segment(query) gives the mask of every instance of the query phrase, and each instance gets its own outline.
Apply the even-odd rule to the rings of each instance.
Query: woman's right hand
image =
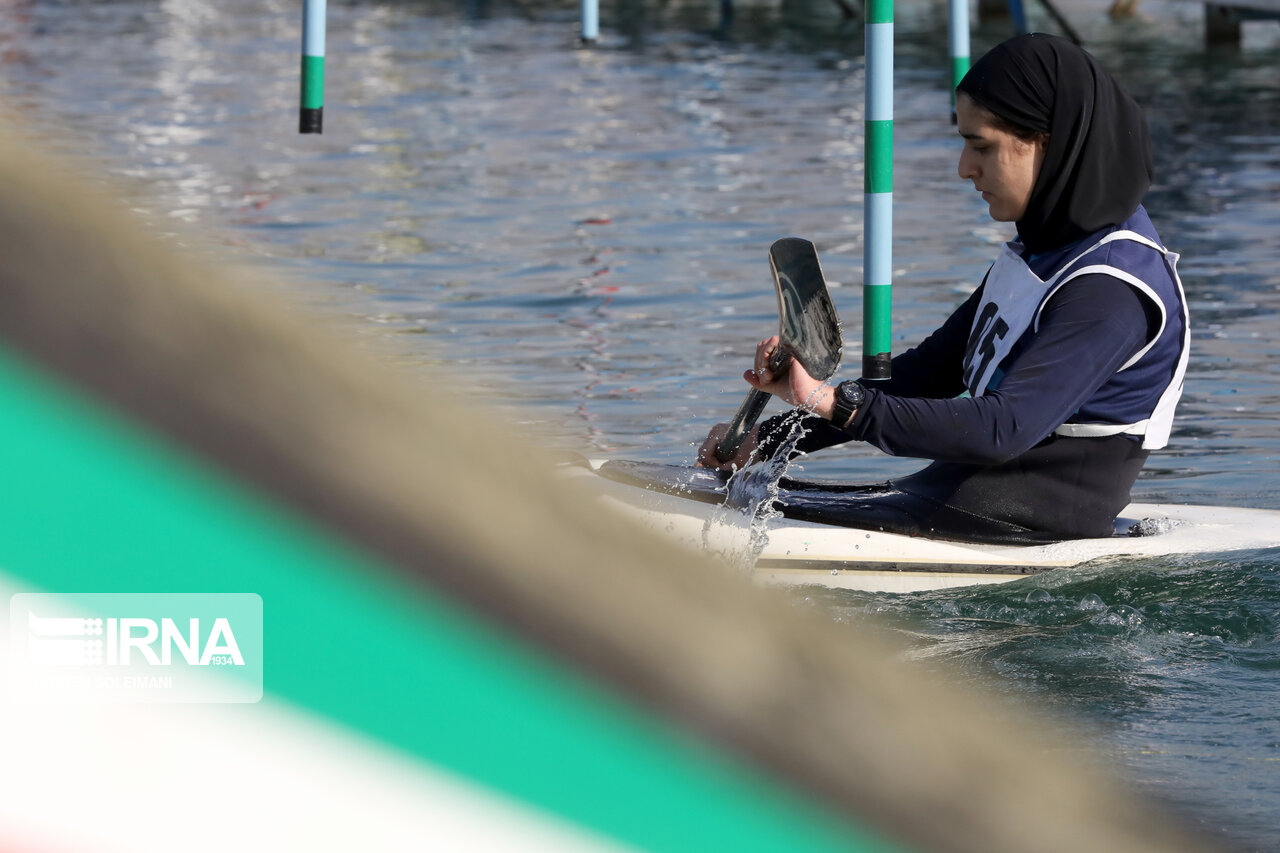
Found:
[[[726,462],[721,462],[716,456],[716,450],[728,431],[729,423],[720,423],[713,427],[698,451],[697,466],[707,468],[730,471],[742,469],[752,463],[759,443],[759,425],[748,432],[734,456]]]
[[[753,369],[743,373],[744,380],[755,389],[774,395],[791,406],[798,407],[824,418],[830,418],[833,400],[830,385],[811,376],[798,360],[791,359],[781,376],[775,376],[768,364],[781,344],[779,335],[758,342]]]

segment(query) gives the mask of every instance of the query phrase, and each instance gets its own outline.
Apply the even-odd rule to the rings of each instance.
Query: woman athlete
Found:
[[[866,441],[893,455],[935,460],[924,470],[886,484],[848,488],[843,524],[972,541],[1029,542],[1108,536],[1150,451],[1166,445],[1188,360],[1189,330],[1185,301],[1175,269],[1177,256],[1164,248],[1140,202],[1151,183],[1151,145],[1140,108],[1089,54],[1064,39],[1035,33],[1003,42],[976,63],[957,87],[958,130],[964,141],[957,173],[980,191],[994,220],[1016,222],[1018,238],[1005,245],[978,289],[922,344],[892,359],[892,379],[828,385],[812,378],[797,362],[779,379],[766,366],[779,338],[761,341],[745,381],[800,408],[754,428],[732,460],[721,465],[713,455],[727,425],[714,427],[699,452],[699,465],[735,469],[774,455],[798,420],[806,432],[792,452],[809,452],[850,440]]]

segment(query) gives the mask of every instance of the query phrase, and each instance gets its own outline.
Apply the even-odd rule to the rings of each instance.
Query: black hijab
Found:
[[[1150,137],[1140,108],[1087,52],[1063,38],[1042,34],[1031,34],[1010,39],[992,49],[973,65],[956,89],[997,116],[1019,126],[1050,134],[1043,163],[1034,185],[1027,211],[1017,224],[1023,244],[1037,253],[1064,246],[1100,229],[1123,222],[1135,211],[1153,179]]]

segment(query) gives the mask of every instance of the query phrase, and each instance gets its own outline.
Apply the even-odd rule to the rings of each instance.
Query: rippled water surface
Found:
[[[137,193],[121,203],[196,228],[211,241],[290,276],[304,300],[352,323],[397,363],[519,404],[523,433],[542,443],[634,459],[685,460],[708,427],[734,410],[744,389],[737,377],[757,340],[777,325],[765,254],[771,240],[794,233],[815,240],[855,349],[860,313],[863,71],[860,28],[841,23],[831,4],[740,5],[732,27],[720,28],[716,4],[605,7],[602,45],[579,50],[572,4],[393,2],[330,5],[325,134],[297,135],[299,3],[238,0],[0,2],[0,103],[50,146],[78,152],[93,171],[131,179]],[[1280,553],[1259,552],[1240,557],[1093,568],[990,588],[904,597],[819,591],[801,595],[843,620],[881,613],[908,635],[916,661],[949,660],[998,690],[1063,706],[1097,727],[1100,748],[1150,792],[1186,805],[1194,820],[1250,849],[1280,850]],[[1134,494],[1142,499],[1280,508],[1280,342],[1280,26],[1249,23],[1242,50],[1204,48],[1198,6],[1150,1],[1136,20],[1111,22],[1098,4],[1068,4],[1089,45],[1148,109],[1159,176],[1146,203],[1167,244],[1180,253],[1195,335],[1186,393],[1171,447],[1153,457]],[[942,9],[918,0],[897,6],[895,210],[895,347],[918,341],[975,285],[1008,230],[991,222],[974,191],[955,177],[956,138],[948,118]],[[853,447],[805,463],[812,474],[877,480],[918,466]],[[1006,36],[1003,24],[975,30],[975,52]]]
[[[1149,794],[1168,801],[1195,824],[1248,850],[1280,850],[1280,720],[1276,682],[1280,675],[1280,551],[1267,550],[1221,558],[1189,557],[1142,564],[1128,562],[1044,575],[1010,584],[907,596],[884,596],[828,590],[806,590],[796,598],[830,611],[841,621],[863,621],[873,613],[886,618],[907,641],[909,659],[926,664],[941,660],[994,691],[1086,721],[1095,746]]]

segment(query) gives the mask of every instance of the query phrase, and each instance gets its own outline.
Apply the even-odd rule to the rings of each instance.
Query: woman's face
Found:
[[[963,179],[971,180],[989,206],[990,216],[997,221],[1016,221],[1021,219],[1027,208],[1035,181],[1043,162],[1046,140],[1025,141],[1010,133],[993,126],[994,116],[963,93],[957,93],[957,129],[965,142],[959,161],[958,174]]]

